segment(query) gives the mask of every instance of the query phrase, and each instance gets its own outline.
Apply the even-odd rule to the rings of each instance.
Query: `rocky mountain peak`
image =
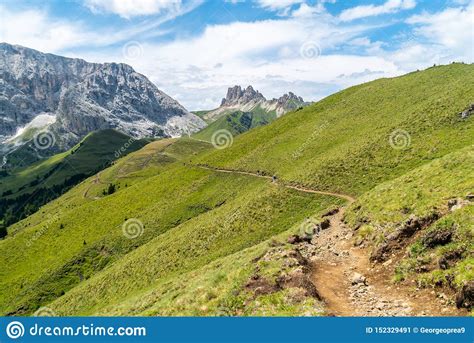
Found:
[[[20,46],[0,43],[0,69],[2,76],[0,84],[0,146],[22,128],[28,125],[38,116],[45,114],[57,118],[50,128],[58,137],[58,142],[64,149],[76,143],[91,131],[112,128],[137,138],[155,136],[178,136],[184,133],[193,132],[205,126],[204,121],[188,111],[176,101],[160,90],[142,74],[136,72],[131,66],[121,63],[90,63],[80,59],[64,57],[46,53]]]
[[[280,116],[288,112],[308,105],[309,103],[304,101],[302,97],[296,95],[292,92],[289,92],[278,98],[268,100],[257,90],[256,90],[250,85],[243,89],[240,85],[236,85],[227,89],[226,97],[222,99],[220,107],[217,108],[206,113],[205,118],[211,121],[215,120],[230,111],[240,110],[246,112],[251,112],[259,108],[259,110],[267,113],[274,112],[276,116]]]
[[[277,99],[275,98],[271,101],[277,104],[277,106],[280,106],[288,110],[292,110],[297,108],[306,104],[302,97],[296,95],[292,92],[289,92],[286,94]]]
[[[257,102],[266,101],[265,97],[261,93],[257,91],[250,85],[246,88],[242,90],[241,86],[236,85],[236,86],[228,88],[226,97],[222,99],[221,106],[227,106],[240,105],[248,103],[252,101]]]

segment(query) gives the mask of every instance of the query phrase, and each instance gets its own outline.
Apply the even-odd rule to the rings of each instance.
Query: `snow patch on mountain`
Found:
[[[38,130],[43,129],[56,122],[56,116],[48,113],[41,113],[32,119],[29,123],[22,127],[18,128],[16,133],[12,137],[7,139],[6,142],[11,142],[19,138],[24,134],[30,130]]]
[[[42,53],[38,51],[20,46],[0,42],[0,131],[0,143],[22,135],[27,129],[46,122],[57,138],[58,150],[64,150],[75,144],[92,131],[113,128],[136,138],[178,136],[197,131],[207,125],[202,119],[188,111],[176,101],[160,90],[143,75],[136,72],[131,66],[120,63],[90,63],[83,60]],[[45,112],[52,117],[44,117]]]

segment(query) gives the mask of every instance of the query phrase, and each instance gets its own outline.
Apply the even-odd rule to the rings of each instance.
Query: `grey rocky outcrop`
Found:
[[[460,115],[462,119],[466,119],[474,113],[474,103],[471,104],[471,105],[466,108],[466,109],[461,112],[460,111]]]
[[[129,65],[118,63],[90,63],[80,59],[63,57],[44,53],[20,46],[0,43],[0,141],[4,141],[39,115],[46,113],[56,116],[56,121],[51,128],[65,148],[74,144],[90,132],[98,129],[113,128],[137,138],[161,136],[177,136],[184,133],[193,132],[205,126],[204,121],[189,112],[175,100],[160,90],[143,75],[138,73]]]
[[[248,108],[259,105],[265,110],[270,111],[276,111],[277,115],[281,115],[290,111],[309,105],[310,103],[304,101],[302,97],[298,96],[291,92],[285,94],[278,98],[273,98],[272,100],[268,100],[257,90],[256,90],[250,85],[245,88],[238,85],[228,88],[226,97],[222,99],[220,108],[232,107],[233,108],[237,107]]]
[[[221,102],[221,106],[231,106],[236,105],[245,104],[251,101],[259,102],[262,101],[266,101],[265,97],[259,92],[253,89],[253,88],[250,84],[247,88],[243,89],[239,86],[236,86],[228,88],[227,94],[225,98],[223,98]]]
[[[305,102],[302,97],[298,96],[291,92],[285,94],[279,98],[271,100],[272,103],[276,103],[278,107],[284,108],[285,110],[289,111],[294,110],[300,107],[306,106],[308,103]]]

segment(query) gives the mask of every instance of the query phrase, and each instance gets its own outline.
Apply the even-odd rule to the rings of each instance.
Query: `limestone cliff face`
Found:
[[[56,117],[56,121],[50,127],[60,138],[61,143],[66,147],[74,144],[90,132],[98,129],[113,128],[135,137],[178,136],[184,133],[193,132],[205,126],[202,120],[189,112],[175,100],[161,91],[144,76],[134,71],[132,67],[125,64],[109,63],[102,64],[90,63],[80,59],[67,58],[50,54],[45,54],[32,49],[0,43],[0,144],[16,133],[18,129],[28,124],[38,115],[47,113]]]
[[[222,99],[221,106],[231,106],[241,104],[245,104],[253,101],[255,102],[266,101],[265,97],[259,92],[253,89],[253,87],[249,85],[247,88],[243,89],[239,86],[229,87],[228,89],[226,97]]]
[[[256,90],[250,85],[246,88],[237,85],[232,87],[228,88],[226,97],[222,99],[220,107],[209,112],[205,116],[206,119],[212,121],[230,112],[237,110],[247,112],[251,112],[258,108],[265,112],[275,112],[278,117],[292,110],[309,105],[310,103],[306,102],[300,97],[291,92],[280,97],[268,101],[260,92]]]

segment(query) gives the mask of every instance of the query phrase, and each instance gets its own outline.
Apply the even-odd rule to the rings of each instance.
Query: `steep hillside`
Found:
[[[72,149],[49,158],[35,163],[25,168],[18,168],[11,170],[5,169],[0,180],[0,193],[2,197],[0,204],[0,216],[6,225],[10,225],[36,211],[39,207],[57,197],[76,184],[110,165],[114,160],[144,146],[149,141],[145,140],[136,140],[129,136],[114,130],[104,130],[91,133]]]
[[[156,277],[165,278],[201,267],[215,260],[259,243],[288,228],[311,214],[342,201],[330,196],[318,196],[278,187],[269,187],[267,181],[252,177],[221,174],[199,168],[184,166],[178,159],[191,143],[196,148],[196,142],[186,140],[167,145],[163,143],[158,149],[163,157],[155,161],[154,176],[148,175],[148,168],[137,172],[130,170],[126,183],[115,194],[96,197],[84,196],[91,182],[96,186],[95,178],[89,179],[59,199],[45,206],[37,213],[12,227],[13,236],[0,242],[2,265],[9,266],[1,270],[1,312],[14,314],[29,313],[61,296],[76,285],[93,289],[97,297],[89,295],[89,301],[64,309],[64,313],[91,313],[95,307],[116,303],[153,285]],[[110,278],[117,285],[105,288],[97,285]],[[20,259],[18,247],[29,246],[27,255]],[[120,161],[104,174],[119,166],[125,168],[126,164]],[[149,157],[154,157],[157,152],[153,148]],[[134,153],[124,159],[133,160]],[[124,273],[124,268],[134,273]],[[158,263],[144,262],[150,259]]]
[[[381,262],[391,260],[387,265],[393,275],[395,281],[399,283],[411,284],[415,283],[418,287],[443,287],[445,292],[460,291],[467,282],[474,280],[474,194],[474,144],[426,164],[394,180],[382,184],[363,195],[349,207],[347,218],[348,224],[357,229],[356,244],[371,246],[371,260]]]
[[[11,235],[0,242],[0,296],[0,313],[13,315],[30,314],[43,306],[61,315],[313,315],[337,313],[318,282],[328,275],[338,283],[346,308],[364,310],[361,315],[409,315],[438,314],[439,305],[425,310],[423,306],[439,303],[441,286],[449,310],[445,314],[464,314],[453,305],[454,292],[460,297],[471,277],[472,213],[472,146],[474,119],[469,110],[474,94],[474,65],[452,64],[391,79],[382,79],[347,89],[310,106],[239,135],[224,149],[214,149],[212,145],[195,139],[165,140],[154,142],[116,162],[113,166],[86,180],[36,213],[10,227]],[[384,306],[373,303],[378,297],[373,295],[363,305],[351,296],[355,287],[366,287],[364,276],[353,282],[349,273],[356,271],[368,274],[369,294],[380,294],[385,302],[395,294],[410,305],[384,311]],[[418,283],[420,300],[411,297],[414,285],[405,283],[414,278]],[[329,262],[334,261],[337,268],[322,270]],[[116,191],[110,194],[106,191],[109,184],[114,184]],[[463,298],[460,305],[469,308],[469,299]],[[445,257],[446,263],[439,264],[437,256]],[[435,296],[425,289],[434,286]]]
[[[257,128],[241,135],[226,149],[213,151],[199,158],[196,162],[233,169],[252,171],[264,171],[277,176],[287,182],[294,182],[316,188],[358,195],[385,181],[396,177],[416,167],[470,144],[474,135],[474,120],[472,115],[462,116],[461,112],[471,105],[474,93],[474,65],[453,64],[432,68],[391,79],[381,79],[344,90],[290,115],[281,117],[270,125]]]
[[[265,125],[277,118],[274,112],[269,112],[255,110],[252,112],[244,112],[238,111],[223,115],[213,122],[208,125],[207,127],[193,135],[194,138],[212,142],[212,138],[215,132],[221,130],[225,130],[229,132],[234,136],[236,136],[242,133],[259,126]]]

